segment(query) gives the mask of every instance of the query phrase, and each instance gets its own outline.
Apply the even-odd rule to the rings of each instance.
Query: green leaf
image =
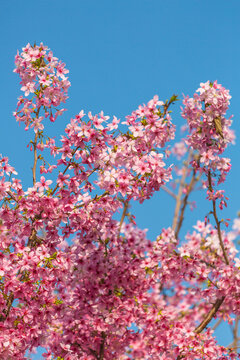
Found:
[[[151,268],[147,267],[145,267],[145,270],[146,274],[150,275],[154,272]]]
[[[146,126],[148,124],[145,118],[144,117],[141,121],[142,125]]]
[[[179,100],[178,97],[178,95],[174,94],[173,94],[169,101],[169,104],[175,103],[174,102]]]

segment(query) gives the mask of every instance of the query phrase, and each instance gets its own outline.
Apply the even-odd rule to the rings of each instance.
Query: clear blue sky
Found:
[[[24,131],[24,126],[18,127],[12,114],[16,107],[17,98],[20,94],[19,77],[13,73],[15,53],[28,43],[41,42],[50,47],[55,55],[67,64],[71,86],[66,106],[68,110],[49,131],[57,137],[62,133],[67,121],[82,109],[86,111],[98,112],[102,110],[107,114],[123,118],[143,102],[147,101],[157,93],[163,100],[175,93],[191,95],[201,82],[216,79],[231,91],[232,98],[230,112],[234,114],[234,127],[239,138],[239,121],[240,103],[239,98],[240,68],[240,0],[123,0],[118,1],[110,0],[49,0],[29,1],[10,0],[1,2],[0,7],[1,55],[0,59],[1,85],[1,112],[0,153],[9,156],[11,165],[15,167],[26,186],[30,186],[31,176],[32,155],[26,148],[28,136]],[[143,205],[135,207],[139,226],[150,229],[149,235],[152,239],[160,232],[161,226],[170,226],[173,204],[167,194],[156,194],[155,198]],[[237,145],[228,153],[232,158],[233,168],[225,187],[230,200],[225,216],[233,218],[240,207],[239,174],[239,142],[237,137]],[[200,206],[197,213],[188,215],[185,227],[191,227],[196,220],[196,214],[205,215]],[[173,116],[175,122],[179,127],[183,121],[180,116],[178,103]],[[224,334],[220,332],[220,341],[224,344],[228,344]],[[42,358],[38,354],[35,359]]]

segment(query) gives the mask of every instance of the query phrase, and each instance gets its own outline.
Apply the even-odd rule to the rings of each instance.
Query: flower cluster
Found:
[[[32,126],[35,132],[34,153],[33,186],[25,190],[19,179],[11,177],[18,175],[5,156],[0,158],[0,283],[0,359],[27,359],[27,352],[34,352],[39,345],[46,349],[43,357],[47,360],[104,360],[118,360],[222,359],[237,359],[237,355],[229,348],[218,345],[212,329],[206,327],[215,315],[232,323],[231,315],[240,316],[240,263],[234,241],[239,234],[239,219],[235,220],[233,231],[223,232],[214,206],[215,226],[199,220],[181,244],[179,233],[190,193],[197,181],[195,172],[201,168],[208,176],[208,198],[214,203],[219,200],[222,207],[226,200],[222,190],[216,190],[210,175],[218,169],[222,176],[230,170],[229,159],[219,158],[227,144],[234,139],[229,127],[231,121],[224,118],[229,102],[229,92],[216,83],[201,84],[200,94],[184,100],[183,116],[187,118],[191,132],[186,143],[195,150],[188,152],[183,142],[172,147],[172,153],[181,158],[188,153],[188,160],[178,172],[182,177],[177,195],[173,194],[177,202],[173,226],[162,230],[154,243],[147,239],[146,230],[137,229],[130,207],[133,200],[141,202],[149,198],[170,179],[172,167],[167,165],[168,150],[165,144],[174,139],[175,127],[172,123],[169,107],[176,100],[176,96],[165,102],[159,101],[157,96],[128,116],[123,124],[114,116],[112,120],[102,112],[96,115],[82,111],[68,123],[58,146],[52,138],[40,138],[43,116],[54,120],[62,111],[55,108],[65,99],[69,84],[64,64],[60,62],[42,45],[24,47],[22,54],[16,57],[16,70],[21,76],[21,85],[26,97],[19,100],[16,119],[25,123],[27,129]],[[47,177],[54,169],[59,171],[51,180]],[[41,160],[40,175],[37,180],[36,167]],[[45,150],[50,152],[48,159],[53,165],[44,160]],[[185,180],[193,170],[192,179],[188,185]],[[191,160],[195,170],[187,169]],[[219,306],[214,313],[213,303]],[[121,211],[119,221],[115,215]]]
[[[128,130],[126,133],[116,137],[111,141],[111,148],[109,147],[102,152],[99,157],[104,161],[106,165],[104,170],[101,174],[98,185],[111,193],[120,192],[123,197],[127,194],[128,200],[132,198],[137,199],[141,202],[145,199],[149,197],[171,178],[171,167],[165,169],[164,154],[158,150],[164,147],[166,143],[174,138],[175,128],[171,122],[171,118],[167,110],[164,110],[164,104],[158,100],[157,95],[146,105],[140,106],[138,110],[134,111],[131,115],[127,117],[124,123],[128,125]]]
[[[195,161],[193,165],[198,169],[202,164],[202,168],[206,173],[210,170],[219,173],[219,182],[223,182],[231,167],[230,163],[230,159],[220,157],[226,148],[228,143],[232,143],[234,140],[234,133],[230,128],[232,120],[225,117],[229,104],[230,97],[229,90],[227,90],[215,81],[212,83],[208,82],[200,84],[200,88],[196,91],[200,94],[195,93],[193,98],[186,97],[183,102],[184,106],[182,113],[183,118],[187,119],[190,133],[187,137],[186,144],[199,152],[200,158],[198,162]]]
[[[70,161],[69,170],[74,169],[74,174],[71,179],[70,185],[68,177],[60,172],[57,181],[60,189],[66,188],[71,189],[71,184],[75,186],[81,183],[94,172],[99,176],[94,183],[109,194],[126,197],[128,201],[133,198],[141,202],[149,197],[171,178],[171,166],[167,167],[164,161],[164,144],[174,138],[175,128],[171,122],[170,115],[156,96],[155,98],[128,117],[124,124],[128,124],[128,130],[124,133],[119,130],[119,120],[115,116],[110,123],[108,116],[104,116],[103,112],[97,115],[88,114],[87,118],[82,110],[68,125],[65,130],[66,135],[61,137],[62,146],[57,148],[53,139],[48,140],[46,144],[38,148],[42,150],[48,147],[52,154],[62,156],[58,161],[58,166],[65,165]],[[46,172],[54,170],[52,165],[48,168],[41,166],[41,172]],[[93,190],[93,185],[89,184],[88,190]]]
[[[66,109],[56,109],[61,103],[66,101],[67,97],[67,93],[70,83],[65,75],[69,72],[65,67],[65,64],[60,61],[49,51],[47,47],[42,44],[31,46],[29,43],[23,50],[21,54],[17,53],[15,60],[16,68],[13,70],[21,76],[21,89],[25,95],[25,99],[22,95],[19,99],[17,109],[14,114],[17,121],[24,122],[26,127],[25,129],[28,130],[29,126],[33,127],[35,132],[43,130],[44,126],[42,122],[48,116],[53,123],[60,114]],[[40,109],[43,108],[43,116],[40,116]],[[32,94],[32,98],[26,98]]]

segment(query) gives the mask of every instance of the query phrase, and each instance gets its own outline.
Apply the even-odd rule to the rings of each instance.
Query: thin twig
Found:
[[[13,194],[9,191],[7,191],[7,193],[10,197],[11,198],[17,203],[18,203],[18,201]]]
[[[179,214],[181,206],[182,201],[181,200],[182,195],[185,184],[185,181],[187,176],[188,166],[192,156],[192,150],[190,150],[188,158],[183,170],[183,172],[179,187],[178,193],[176,197],[176,204],[175,208],[173,221],[172,228],[175,233],[175,231],[177,226]]]
[[[179,218],[178,217],[178,222],[176,227],[175,236],[177,240],[184,218],[184,213],[188,202],[188,198],[197,180],[196,177],[196,170],[193,170],[193,174],[190,182],[187,189],[187,192],[184,197],[182,201],[182,206]]]
[[[97,195],[91,200],[86,204],[88,205],[93,202],[96,201],[98,201],[104,197],[108,195],[109,195],[109,191],[104,192],[102,195],[97,196],[99,195]],[[84,207],[86,205],[84,202],[83,204],[75,206],[74,209],[74,210],[80,208]]]
[[[233,348],[237,348],[238,346],[239,339],[238,334],[238,326],[240,318],[239,316],[236,316],[234,328],[232,329],[233,335],[233,341],[231,345],[230,343],[230,347]]]
[[[120,235],[122,225],[127,212],[128,206],[129,204],[127,200],[124,204],[124,207],[120,222],[119,227],[119,233]]]
[[[169,188],[164,185],[160,187],[162,188],[160,189],[162,189],[175,199],[177,199],[177,198],[176,194],[169,189]]]
[[[33,178],[33,185],[37,184],[36,183],[36,169],[38,157],[37,154],[37,140],[39,135],[39,131],[38,130],[35,134],[34,143],[33,141],[34,155],[34,162],[32,170]],[[39,116],[39,112],[40,113],[41,106],[40,106],[35,113],[36,115],[36,120]]]
[[[78,149],[80,148],[78,146],[72,153],[72,157],[70,161],[66,167],[62,174],[64,175],[68,169],[72,164],[72,161],[73,157]],[[58,189],[59,185],[57,184],[52,192],[52,196],[54,194],[57,189]]]
[[[33,178],[33,185],[37,184],[36,183],[36,169],[38,157],[37,154],[37,147],[38,131],[35,135],[34,142],[33,141],[34,155],[34,162],[32,170]]]
[[[223,253],[224,259],[226,264],[229,265],[229,262],[227,254],[225,250],[223,242],[222,237],[220,226],[220,222],[218,219],[216,209],[216,200],[214,199],[212,199],[213,209],[213,214],[215,221],[216,224],[219,241]],[[213,192],[211,176],[211,173],[209,169],[208,176],[208,183],[209,183],[208,187],[210,192]]]
[[[212,328],[213,331],[215,331],[218,326],[222,323],[223,319],[221,317]]]
[[[227,349],[231,351],[239,348],[240,346],[232,347],[233,346],[228,346]]]

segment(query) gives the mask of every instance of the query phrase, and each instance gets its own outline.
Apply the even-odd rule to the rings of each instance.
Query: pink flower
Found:
[[[38,131],[42,131],[44,129],[44,125],[40,122],[43,120],[43,117],[38,117],[40,118],[35,118],[32,124],[31,123],[31,127],[34,127],[34,132],[37,133]]]
[[[43,176],[41,176],[40,180],[41,181],[36,183],[36,187],[39,188],[39,192],[41,193],[45,192],[43,191],[49,189],[49,185],[52,184],[52,180],[45,180],[45,177]]]
[[[25,96],[28,96],[30,92],[31,93],[34,93],[35,89],[35,84],[31,82],[30,82],[26,83],[26,84],[22,86],[21,90],[25,92]]]
[[[42,75],[40,75],[38,76],[39,80],[39,83],[43,85],[44,86],[49,86],[51,85],[51,81],[49,78],[48,80],[46,74]]]

